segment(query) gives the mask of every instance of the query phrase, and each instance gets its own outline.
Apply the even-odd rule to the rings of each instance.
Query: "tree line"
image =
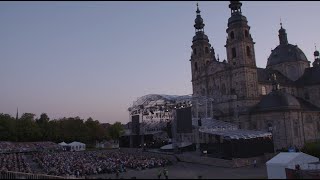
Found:
[[[18,119],[15,118],[7,114],[0,113],[0,141],[26,142],[43,141],[52,141],[58,143],[63,141],[67,142],[78,141],[88,144],[93,144],[97,141],[110,140],[118,140],[120,136],[123,131],[123,127],[121,123],[117,122],[107,127],[102,124],[97,120],[93,120],[91,117],[86,120],[82,119],[79,117],[74,117],[55,119],[51,120],[46,113],[42,113],[39,118],[35,118],[35,114],[31,113],[25,113]]]

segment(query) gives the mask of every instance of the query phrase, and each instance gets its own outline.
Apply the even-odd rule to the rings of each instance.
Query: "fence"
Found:
[[[4,172],[1,172],[0,177],[0,179],[82,179],[80,178],[76,178],[72,176],[68,176],[64,177],[60,176],[56,176],[41,174],[37,174],[27,173],[17,172],[8,171]]]

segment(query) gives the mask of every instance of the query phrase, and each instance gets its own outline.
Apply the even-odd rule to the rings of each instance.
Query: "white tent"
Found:
[[[286,175],[285,168],[293,167],[298,164],[301,166],[303,164],[314,162],[318,162],[319,160],[318,158],[301,152],[282,152],[267,162],[266,163],[267,169],[268,179],[286,179]]]
[[[60,142],[62,143],[59,143],[59,145],[63,146],[67,146],[68,144],[64,142]]]
[[[70,145],[71,151],[82,151],[86,149],[86,145],[83,143],[74,141],[74,142],[68,144],[69,147]]]

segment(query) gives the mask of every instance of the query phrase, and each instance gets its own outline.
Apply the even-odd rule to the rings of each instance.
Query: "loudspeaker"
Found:
[[[140,134],[140,126],[139,119],[139,115],[136,115],[132,116],[132,133],[138,135]]]

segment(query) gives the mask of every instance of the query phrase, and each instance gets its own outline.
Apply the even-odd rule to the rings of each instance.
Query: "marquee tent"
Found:
[[[298,164],[300,165],[309,163],[314,162],[318,162],[319,160],[318,158],[301,152],[280,152],[279,154],[267,162],[266,163],[267,169],[268,179],[286,179],[286,175],[285,168],[288,168],[293,167]]]
[[[86,149],[86,145],[83,143],[74,141],[74,142],[68,144],[69,147],[70,145],[71,151],[82,151]]]
[[[67,146],[68,144],[64,142],[60,142],[62,143],[59,143],[59,145],[63,146]]]

